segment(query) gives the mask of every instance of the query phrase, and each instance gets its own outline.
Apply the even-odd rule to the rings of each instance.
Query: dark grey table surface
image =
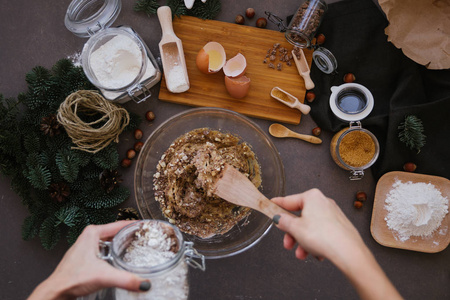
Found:
[[[329,144],[333,133],[325,132],[320,136],[325,142],[319,146],[292,139],[273,139],[284,163],[286,178],[286,194],[292,194],[316,187],[335,200],[358,229],[363,238],[391,280],[406,299],[450,299],[450,253],[448,249],[435,255],[382,247],[371,237],[370,228],[373,199],[376,183],[369,170],[362,181],[349,181],[347,171],[340,169],[333,161],[329,153]],[[274,228],[256,245],[242,254],[226,258],[207,261],[206,271],[190,270],[190,299],[356,299],[357,295],[346,279],[329,261],[319,262],[311,258],[304,261],[295,260],[294,253],[282,249],[282,232]],[[76,37],[64,27],[64,15],[70,0],[59,1],[39,0],[31,1],[19,0],[11,1],[1,0],[0,6],[0,92],[6,97],[14,97],[26,89],[25,74],[38,64],[49,68],[58,60],[80,51],[86,40]],[[34,287],[51,273],[69,246],[62,241],[51,251],[44,250],[37,239],[26,243],[21,237],[21,225],[28,212],[17,195],[11,191],[9,178],[1,177],[0,188],[0,220],[2,237],[0,244],[0,299],[24,299],[30,294]],[[161,37],[161,30],[156,16],[150,17],[133,11],[134,0],[126,0],[115,25],[126,24],[135,29],[144,39],[155,57],[159,57],[158,43]],[[216,19],[227,22],[233,22],[236,15],[244,12],[247,7],[254,7],[259,17],[266,9],[283,17],[294,13],[300,2],[292,0],[285,1],[230,0],[222,2],[222,10]],[[151,126],[143,122],[144,138],[148,136],[158,125],[171,116],[190,107],[163,102],[157,99],[159,85],[153,88],[153,98],[141,104],[127,103],[126,108],[138,114],[153,109],[157,118]],[[303,116],[300,124],[287,126],[298,132],[309,134],[316,125],[310,116]],[[360,190],[366,191],[369,199],[361,210],[353,209],[354,194]],[[126,187],[133,189],[134,164],[132,168],[121,170]],[[121,154],[125,153],[127,141],[133,139],[130,134],[123,137],[120,146]],[[266,132],[271,122],[253,119]],[[133,195],[123,206],[136,206]],[[275,25],[269,23],[268,30],[276,30]]]

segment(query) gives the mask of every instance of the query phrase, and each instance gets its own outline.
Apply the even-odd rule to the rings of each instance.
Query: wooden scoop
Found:
[[[269,132],[272,136],[280,138],[286,138],[288,137],[300,139],[314,144],[320,144],[323,142],[320,138],[310,135],[301,134],[294,132],[281,124],[275,123],[269,127]]]
[[[298,59],[294,51],[295,50],[292,50],[292,54],[299,73],[303,78],[304,80],[306,89],[309,90],[313,89],[315,86],[313,82],[310,77],[310,70],[303,51],[300,47],[299,49],[300,53],[300,59]]]
[[[309,113],[311,109],[311,107],[307,105],[302,103],[294,96],[285,91],[278,87],[274,87],[271,91],[271,96],[282,103],[289,107],[298,109],[301,113],[305,115]]]
[[[225,200],[234,204],[251,208],[256,210],[264,214],[271,219],[276,215],[281,213],[294,215],[276,204],[265,197],[254,185],[247,177],[232,166],[227,164],[216,180],[213,187],[213,193]]]
[[[162,38],[159,45],[167,89],[171,92],[178,93],[188,90],[190,86],[182,43],[180,39],[175,35],[172,24],[172,13],[170,7],[166,6],[162,6],[157,9],[158,18],[162,29]],[[174,76],[171,81],[169,76]],[[171,71],[178,74],[171,74]]]

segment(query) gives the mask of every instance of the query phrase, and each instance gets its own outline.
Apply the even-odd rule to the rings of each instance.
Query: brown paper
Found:
[[[388,36],[388,41],[392,42],[397,48],[401,49],[406,56],[418,63],[425,66],[429,69],[445,69],[450,68],[450,0],[379,0],[380,6],[385,13],[390,24],[384,31]]]

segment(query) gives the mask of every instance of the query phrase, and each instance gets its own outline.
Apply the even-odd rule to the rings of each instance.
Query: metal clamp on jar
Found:
[[[379,144],[377,138],[369,131],[362,128],[360,121],[369,115],[373,108],[374,104],[374,98],[368,89],[360,84],[352,83],[347,83],[337,87],[335,86],[331,88],[332,93],[330,97],[330,107],[333,113],[340,119],[344,121],[350,122],[349,127],[343,129],[335,134],[332,139],[330,145],[330,150],[333,160],[342,168],[350,171],[350,180],[358,180],[364,177],[364,170],[373,165],[377,159],[379,154]]]
[[[122,4],[120,0],[73,0],[68,7],[65,18],[65,26],[78,37],[90,37],[84,46],[81,56],[83,69],[87,77],[102,93],[105,98],[115,102],[122,103],[132,100],[138,103],[143,101],[151,96],[149,89],[161,80],[161,72],[151,52],[140,36],[131,28],[126,26],[110,27],[120,12]]]
[[[108,261],[116,268],[133,273],[143,278],[149,279],[151,283],[151,287],[148,292],[140,293],[127,291],[122,289],[116,288],[114,294],[114,299],[137,299],[141,300],[148,299],[175,299],[180,300],[187,299],[189,294],[188,273],[188,266],[205,271],[205,258],[193,248],[193,243],[185,241],[179,229],[175,226],[167,222],[158,220],[142,220],[131,224],[119,231],[115,236],[111,242],[104,241],[100,241],[100,258]],[[158,255],[166,241],[170,246],[170,250]],[[161,241],[156,240],[160,237],[156,231],[163,230],[162,236],[166,238]],[[108,295],[107,291],[104,290],[95,295],[103,299],[102,295]],[[164,262],[157,264],[158,257],[164,257]],[[145,243],[147,248],[137,249],[135,248]],[[134,254],[135,261],[130,259],[129,253]],[[172,252],[172,258],[166,253]],[[147,229],[148,234],[144,235]]]

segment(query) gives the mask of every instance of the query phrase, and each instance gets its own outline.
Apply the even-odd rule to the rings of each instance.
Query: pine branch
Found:
[[[195,1],[194,5],[190,11],[188,13],[189,15],[197,17],[203,19],[215,19],[220,11],[221,11],[221,1],[219,0],[209,0],[204,3],[200,1]]]
[[[399,131],[399,138],[401,142],[405,143],[407,147],[411,150],[415,149],[419,153],[421,148],[425,145],[426,141],[426,137],[423,133],[424,129],[422,122],[419,118],[413,115],[409,115],[405,117],[405,121],[401,123],[398,127]]]
[[[51,182],[52,177],[50,172],[47,168],[47,167],[40,165],[38,165],[33,167],[33,166],[29,169],[26,177],[27,177],[33,187],[34,187],[41,190],[46,190],[49,186]]]
[[[61,235],[61,231],[59,227],[59,226],[56,225],[56,218],[53,216],[49,216],[51,217],[46,218],[42,224],[40,228],[39,234],[43,247],[48,250],[52,249],[56,245],[59,240]]]
[[[158,5],[156,0],[138,0],[134,7],[134,10],[138,12],[145,12],[149,17],[156,14],[157,10],[160,5]]]
[[[130,194],[129,190],[123,187],[117,187],[109,193],[105,193],[100,189],[96,189],[92,190],[89,197],[85,198],[84,205],[89,208],[101,209],[104,208],[111,208],[120,204],[128,198]]]
[[[73,227],[77,224],[79,219],[81,218],[81,214],[80,210],[77,206],[73,206],[67,205],[58,210],[55,214],[55,216],[57,220],[56,225],[64,224],[68,226],[69,227]]]
[[[102,169],[115,169],[118,167],[119,161],[119,154],[116,148],[116,144],[115,143],[111,143],[110,145],[100,151],[96,153],[96,155],[92,157],[92,160],[96,165]]]
[[[66,181],[70,183],[75,181],[78,176],[80,165],[80,160],[76,152],[64,149],[57,152],[56,157],[56,163],[61,174]]]
[[[183,0],[168,0],[167,3],[167,4],[171,9],[172,13],[172,17],[178,16],[176,17],[178,17],[182,15],[186,15],[188,11],[188,10],[185,5]]]

